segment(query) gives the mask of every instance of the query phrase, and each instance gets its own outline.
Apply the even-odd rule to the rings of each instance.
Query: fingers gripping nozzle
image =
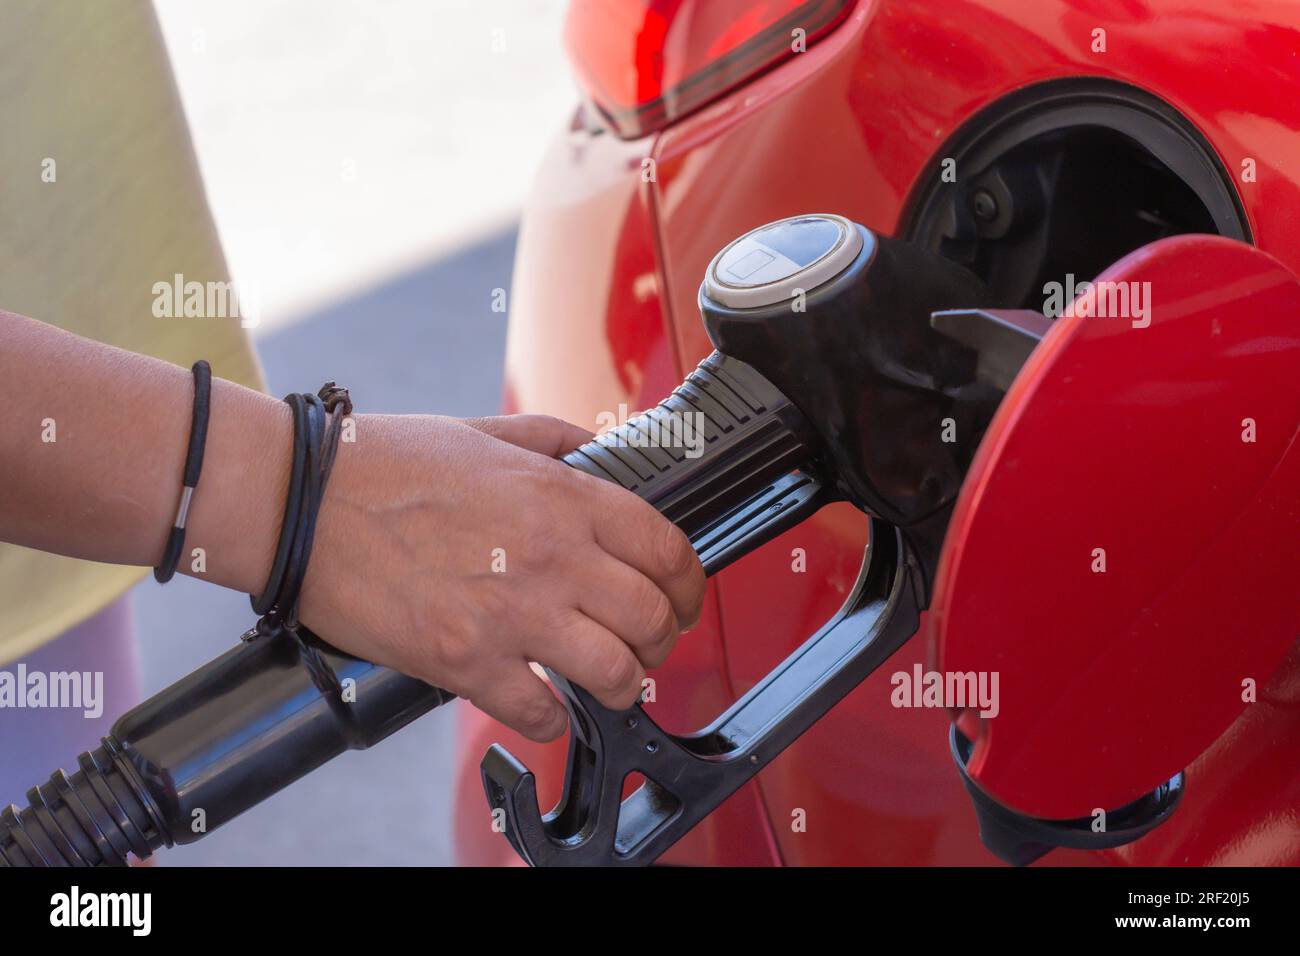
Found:
[[[801,734],[910,637],[926,604],[948,511],[1002,392],[980,374],[978,352],[931,326],[932,312],[983,307],[986,291],[973,274],[925,250],[875,234],[841,216],[815,215],[782,220],[755,230],[727,245],[710,263],[698,296],[703,322],[716,349],[659,405],[565,456],[566,463],[637,493],[685,530],[710,575],[835,500],[849,500],[871,517],[870,543],[855,588],[840,611],[711,725],[685,737],[664,733],[640,706],[613,712],[556,673],[549,676],[571,713],[568,764],[562,799],[550,814],[540,813],[533,774],[499,744],[491,748],[480,765],[487,798],[510,843],[532,865],[649,864]],[[645,777],[642,786],[623,800],[624,781],[635,772]]]

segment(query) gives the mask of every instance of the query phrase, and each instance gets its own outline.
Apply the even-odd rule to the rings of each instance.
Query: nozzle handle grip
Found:
[[[635,416],[564,456],[564,462],[582,471],[616,483],[645,499],[695,541],[793,472],[809,467],[815,455],[815,434],[800,410],[777,388],[749,364],[715,351],[704,359],[673,392],[653,408]],[[728,563],[770,538],[771,534],[747,534],[744,547],[727,551]]]

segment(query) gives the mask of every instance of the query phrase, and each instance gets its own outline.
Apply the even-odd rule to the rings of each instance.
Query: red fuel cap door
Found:
[[[1246,708],[1249,688],[1264,684],[1300,631],[1300,280],[1277,260],[1249,246],[1217,237],[1183,236],[1152,243],[1117,262],[1051,328],[1014,381],[977,454],[950,522],[931,606],[931,651],[937,671],[997,673],[996,713],[964,710],[957,724],[975,742],[966,771],[991,798],[1029,817],[1075,819],[1128,804],[1178,774]]]

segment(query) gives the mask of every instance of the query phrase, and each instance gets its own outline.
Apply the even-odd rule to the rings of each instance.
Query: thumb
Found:
[[[526,414],[465,419],[466,424],[487,435],[533,452],[551,457],[559,457],[593,438],[593,433],[556,417],[546,415]]]

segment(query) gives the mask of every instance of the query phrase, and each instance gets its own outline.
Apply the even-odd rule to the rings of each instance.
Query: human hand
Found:
[[[343,649],[452,691],[533,740],[545,741],[564,733],[568,715],[546,683],[527,665],[534,660],[563,674],[611,707],[629,707],[639,696],[645,669],[664,662],[682,629],[697,622],[704,596],[705,574],[685,535],[646,503],[620,487],[567,467],[554,458],[592,437],[581,429],[550,417],[521,415],[463,421],[439,416],[357,415],[355,442],[341,444],[318,522],[316,539],[299,605],[299,618],[316,633]]]

